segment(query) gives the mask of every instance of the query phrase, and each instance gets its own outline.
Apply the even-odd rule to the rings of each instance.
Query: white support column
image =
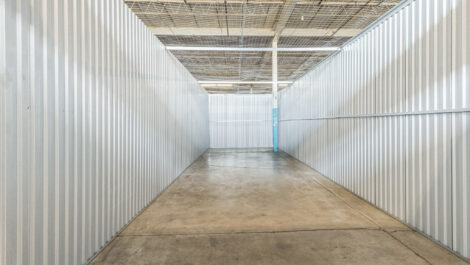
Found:
[[[272,83],[273,105],[272,114],[273,134],[273,150],[274,152],[278,152],[278,67],[277,52],[277,48],[278,36],[276,35],[273,40],[272,45],[273,50],[272,53]]]

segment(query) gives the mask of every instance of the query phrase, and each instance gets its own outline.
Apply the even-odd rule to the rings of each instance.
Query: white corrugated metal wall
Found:
[[[345,187],[394,216],[464,256],[470,259],[470,201],[470,174],[466,167],[470,162],[470,55],[468,49],[470,42],[469,22],[470,4],[468,0],[418,0],[407,2],[392,11],[379,22],[346,45],[342,51],[326,60],[280,94],[280,148]]]
[[[272,119],[271,115],[272,103],[272,95],[268,94],[250,94],[246,95],[228,94],[211,94],[209,97],[209,112],[210,134],[210,148],[245,148],[272,147]]]
[[[209,146],[208,121],[208,97],[192,76],[164,47],[122,1],[106,0],[0,0],[0,264],[68,265],[83,264],[148,204]]]

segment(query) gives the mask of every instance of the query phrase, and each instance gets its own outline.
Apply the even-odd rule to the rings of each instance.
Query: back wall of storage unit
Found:
[[[324,61],[280,94],[280,148],[375,205],[463,256],[470,258],[470,172],[467,168],[470,163],[470,28],[470,2],[466,0],[415,0],[404,3],[345,46],[342,51]]]
[[[253,148],[272,147],[272,119],[271,114],[272,110],[272,95],[268,94],[249,94],[245,95],[229,94],[211,94],[209,97],[209,112],[210,134],[210,148]]]
[[[0,264],[69,265],[84,264],[160,193],[187,167],[209,147],[208,120],[208,96],[193,77],[164,47],[122,1],[108,0],[36,0],[0,0],[0,258]]]

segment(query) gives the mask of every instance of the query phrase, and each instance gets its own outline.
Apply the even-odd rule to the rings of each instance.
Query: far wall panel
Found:
[[[211,94],[209,97],[209,112],[210,134],[210,148],[247,148],[272,147],[272,96],[261,94],[240,95],[232,94]]]

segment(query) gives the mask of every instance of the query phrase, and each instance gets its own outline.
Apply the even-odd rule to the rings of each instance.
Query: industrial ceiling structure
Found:
[[[284,81],[279,84],[279,89],[286,87],[292,81],[303,75],[306,71],[330,54],[333,50],[310,50],[302,48],[330,48],[339,47],[400,2],[400,0],[193,0],[124,0],[127,4],[150,29],[171,51],[194,76],[209,93],[271,93],[272,51],[247,48],[270,48],[274,36],[279,36],[278,47],[287,49],[278,51],[278,81]],[[228,50],[212,49],[222,47],[232,48]],[[196,51],[194,48],[207,47]],[[290,48],[301,48],[300,51]]]

